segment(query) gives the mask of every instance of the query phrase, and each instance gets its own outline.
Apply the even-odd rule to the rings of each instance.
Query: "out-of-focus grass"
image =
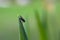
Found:
[[[37,24],[39,26],[36,26],[40,29],[38,29],[40,32],[40,38],[41,36],[40,40],[48,40],[47,35],[46,31],[47,33],[46,29],[47,30],[45,25],[45,28],[41,22],[40,17],[38,11],[35,11],[35,13]]]

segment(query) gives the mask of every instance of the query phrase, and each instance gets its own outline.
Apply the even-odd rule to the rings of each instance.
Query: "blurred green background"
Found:
[[[33,15],[31,15],[32,13],[36,13],[34,12],[36,10],[36,8],[38,8],[39,9],[40,7],[39,6],[40,6],[39,2],[35,2],[29,5],[27,5],[28,6],[22,7],[23,6],[13,5],[9,7],[4,8],[4,7],[0,7],[0,40],[19,40],[20,39],[20,35],[19,34],[21,33],[19,32],[19,20],[18,20],[18,16],[20,16],[20,15],[24,17],[26,17],[26,21],[27,21],[28,16],[33,16]],[[29,30],[28,28],[30,27],[27,27],[27,29]],[[27,15],[30,14],[30,15]],[[39,7],[39,8],[38,8]],[[28,24],[27,24],[28,25]]]
[[[21,36],[19,29],[20,31],[19,26],[19,19],[18,21],[19,16],[22,16],[26,21],[24,24],[24,28],[28,37],[28,40],[60,40],[60,13],[59,15],[60,11],[60,3],[58,2],[55,3],[55,6],[56,8],[53,14],[53,12],[48,13],[50,12],[47,12],[47,11],[46,7],[45,9],[43,5],[44,3],[44,2],[37,0],[39,1],[36,1],[26,6],[23,6],[15,4],[13,6],[13,3],[10,7],[2,8],[4,7],[0,7],[0,40],[22,40],[19,38],[21,38],[20,34]]]

